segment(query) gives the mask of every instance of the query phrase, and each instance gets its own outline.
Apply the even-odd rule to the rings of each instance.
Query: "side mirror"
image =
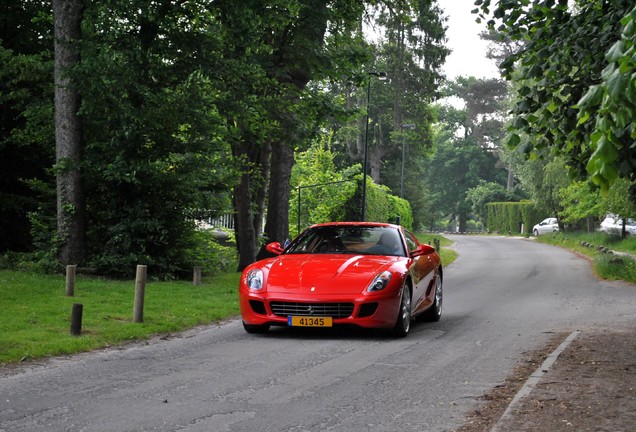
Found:
[[[413,258],[424,255],[428,255],[436,252],[435,248],[429,245],[424,244],[420,244],[415,250],[410,253]]]
[[[266,245],[266,250],[276,255],[279,255],[283,253],[284,249],[280,244],[279,242],[273,242]]]

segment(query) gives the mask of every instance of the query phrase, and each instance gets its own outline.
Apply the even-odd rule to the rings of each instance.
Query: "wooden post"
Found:
[[[71,321],[70,334],[73,336],[79,336],[81,333],[82,324],[83,304],[73,304],[72,309]]]
[[[197,286],[201,284],[201,277],[202,267],[200,266],[195,266],[194,269],[193,281],[193,285]]]
[[[74,296],[75,280],[76,274],[76,270],[77,266],[75,265],[67,265],[66,268],[66,296]]]
[[[137,265],[136,275],[135,290],[134,303],[133,322],[138,323],[143,322],[143,314],[144,302],[146,279],[147,269],[147,265]]]

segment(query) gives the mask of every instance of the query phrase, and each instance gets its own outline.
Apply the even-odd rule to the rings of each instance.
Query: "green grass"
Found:
[[[201,285],[193,286],[191,281],[167,282],[147,282],[145,290],[144,323],[133,323],[133,311],[135,282],[106,280],[77,275],[74,297],[66,297],[65,277],[1,270],[0,275],[0,363],[12,362],[91,350],[128,341],[144,339],[156,334],[175,332],[199,325],[217,321],[239,313],[237,296],[239,273],[228,273],[209,278],[204,278]],[[82,334],[78,336],[70,336],[70,320],[73,303],[81,303],[83,307]]]
[[[136,340],[146,339],[154,335],[181,331],[200,325],[219,321],[239,314],[238,293],[239,273],[226,273],[211,277],[204,277],[200,286],[193,286],[191,281],[161,282],[148,282],[145,288],[143,323],[133,323],[135,280],[121,281],[77,275],[73,298],[66,296],[65,277],[61,275],[46,275],[20,271],[0,270],[0,364],[38,359],[45,357],[83,352]],[[424,234],[418,236],[420,241],[433,244],[433,238],[439,239],[442,247],[440,254],[444,265],[450,264],[457,256],[455,251],[447,248],[452,242],[438,235]],[[74,303],[83,304],[82,332],[80,336],[70,336],[71,311]]]
[[[450,249],[449,246],[451,246],[453,242],[446,238],[442,236],[437,234],[425,233],[419,233],[415,235],[421,243],[425,243],[427,244],[434,245],[434,240],[436,239],[440,241],[441,250],[438,252],[442,261],[444,267],[448,265],[454,261],[457,257],[457,253],[454,249]]]
[[[622,239],[618,236],[609,235],[599,232],[591,233],[569,232],[538,236],[537,241],[563,247],[588,256],[593,262],[594,270],[599,277],[610,280],[621,280],[636,283],[636,263],[633,258],[600,252],[598,248],[603,246],[611,250],[636,255],[636,238],[631,238]]]

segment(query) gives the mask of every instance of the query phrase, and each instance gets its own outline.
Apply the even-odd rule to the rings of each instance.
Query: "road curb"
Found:
[[[577,330],[571,333],[544,361],[541,365],[528,379],[517,393],[495,425],[491,428],[490,432],[503,432],[502,425],[505,421],[513,416],[513,410],[517,409],[524,398],[529,395],[536,386],[557,360],[558,356],[568,347],[581,332]]]

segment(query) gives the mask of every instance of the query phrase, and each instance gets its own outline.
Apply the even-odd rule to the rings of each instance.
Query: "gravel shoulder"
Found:
[[[543,362],[565,339],[569,334],[555,334],[550,343],[539,350],[527,353],[504,383],[482,397],[482,405],[468,416],[465,424],[454,432],[478,432],[491,430],[524,432],[537,431],[614,431],[634,431],[636,423],[636,324],[610,328],[583,329],[560,355],[529,394],[511,409],[510,415],[502,416],[510,403],[529,378]]]

